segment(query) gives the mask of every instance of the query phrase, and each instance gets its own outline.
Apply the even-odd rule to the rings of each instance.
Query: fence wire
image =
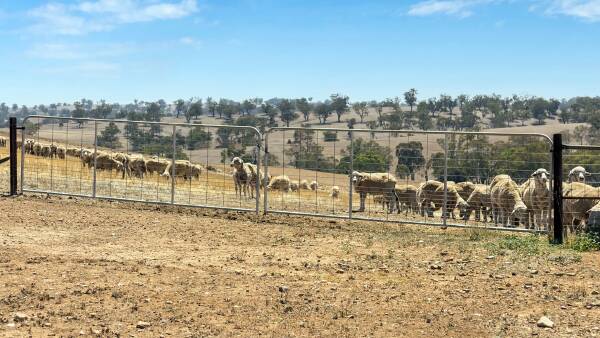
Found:
[[[269,212],[302,214],[404,223],[462,227],[479,227],[517,231],[548,231],[552,201],[550,181],[551,173],[551,141],[544,135],[444,132],[352,130],[319,128],[272,128],[266,134],[265,143],[270,160],[264,168],[277,184],[271,186],[265,199],[265,209]],[[533,203],[523,193],[529,185],[537,188],[534,198],[544,193],[543,205]],[[311,189],[312,182],[318,189]]]
[[[243,188],[241,194],[236,194],[236,182],[230,162],[232,158],[241,158],[248,165],[259,165],[260,159],[258,152],[261,136],[257,130],[251,127],[220,126],[191,124],[176,124],[136,121],[81,119],[37,116],[28,118],[29,126],[23,135],[23,152],[22,190],[26,191],[92,197],[241,210],[258,211],[258,201],[259,193],[248,177],[237,183]]]

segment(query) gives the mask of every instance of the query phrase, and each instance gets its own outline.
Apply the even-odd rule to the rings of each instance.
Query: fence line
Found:
[[[63,159],[53,155],[46,161],[25,151],[26,133],[21,134],[21,191],[98,198],[260,212],[262,202],[263,212],[454,227],[533,232],[548,231],[544,226],[529,228],[498,226],[498,219],[490,206],[476,209],[476,222],[469,219],[473,210],[454,207],[457,197],[455,181],[473,181],[477,184],[489,184],[495,173],[512,173],[514,181],[529,181],[533,166],[549,168],[552,177],[551,139],[544,134],[528,133],[466,132],[282,127],[268,128],[262,133],[254,127],[237,126],[41,116],[35,115],[26,118],[23,122],[37,122],[38,129],[35,141],[42,143],[46,123],[51,125],[51,146],[70,149],[70,134],[79,134],[79,154],[93,145],[91,165],[68,154]],[[104,168],[101,155],[106,152],[111,154],[139,152],[158,163],[170,165],[169,175],[143,174],[139,177],[129,172],[132,168]],[[238,153],[258,168],[258,177],[250,188],[256,199],[233,196],[233,180],[224,161]],[[361,191],[355,171],[371,174],[379,172],[395,179],[397,186],[376,191]],[[420,200],[416,205],[401,198],[418,192],[424,184],[433,181],[430,176],[438,179],[440,194]],[[268,189],[270,174],[287,176],[298,186],[291,192]],[[117,125],[124,145],[106,145],[104,133],[112,125]],[[229,138],[228,148],[217,148],[210,145],[213,140]],[[189,158],[190,167],[182,170],[178,165],[183,158]],[[192,167],[196,164],[204,167],[202,173],[194,177]],[[502,155],[503,147],[516,148],[514,153]],[[314,180],[315,189],[306,189],[307,180]],[[333,197],[333,187],[338,187],[339,197]],[[418,154],[412,152],[417,143],[421,148]],[[494,220],[488,222],[488,212],[492,212]],[[398,193],[399,189],[406,189],[405,196]],[[140,141],[134,138],[136,132],[141,135]],[[66,124],[66,139],[63,131],[62,124]],[[70,181],[79,184],[76,191]],[[481,211],[485,213],[483,221],[479,219]],[[193,134],[200,137],[200,142],[193,138]],[[93,130],[83,126],[93,124]],[[531,143],[540,147],[530,149]],[[466,201],[469,195],[459,197]],[[245,153],[249,147],[253,154]]]

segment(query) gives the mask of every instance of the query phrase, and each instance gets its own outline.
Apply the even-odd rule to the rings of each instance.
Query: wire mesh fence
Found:
[[[258,191],[247,179],[243,184],[247,195],[236,194],[230,161],[231,157],[242,157],[249,163],[259,164],[258,151],[261,139],[260,133],[252,127],[220,126],[192,124],[175,124],[139,121],[102,120],[49,117],[30,117],[24,122],[27,126],[23,133],[22,190],[26,191],[183,205],[258,211]]]
[[[265,197],[265,208],[268,212],[295,213],[347,218],[461,227],[480,227],[519,231],[544,231],[548,229],[551,204],[550,174],[551,166],[551,142],[546,136],[531,134],[511,134],[405,131],[384,131],[312,128],[272,128],[265,134],[265,142],[269,160],[265,162],[265,168],[271,176],[271,186]],[[522,194],[529,185],[538,187],[535,182],[544,187],[543,191],[536,190],[535,197],[542,193],[546,194],[542,205],[533,204]]]
[[[568,240],[573,238],[577,235],[589,232],[591,230],[596,234],[600,234],[600,196],[600,148],[592,146],[578,145],[580,146],[567,146],[563,148],[562,159],[563,157],[563,169],[562,173],[564,180],[562,187],[563,201],[562,223],[566,230],[566,236]]]

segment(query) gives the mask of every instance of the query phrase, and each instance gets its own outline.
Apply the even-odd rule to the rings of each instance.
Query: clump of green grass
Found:
[[[572,240],[567,242],[567,247],[575,251],[582,252],[596,251],[600,250],[600,239],[596,236],[589,234],[576,235]]]
[[[487,245],[489,251],[494,254],[502,255],[510,252],[514,252],[521,255],[530,256],[534,256],[539,255],[544,252],[547,245],[539,236],[534,235],[524,236],[510,235],[489,243]]]

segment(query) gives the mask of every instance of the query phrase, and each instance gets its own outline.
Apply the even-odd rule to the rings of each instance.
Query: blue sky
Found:
[[[445,93],[452,95],[486,93],[535,95],[560,98],[581,95],[598,95],[600,82],[600,0],[446,0],[442,1],[334,0],[98,0],[66,1],[0,0],[0,102],[26,104],[69,102],[82,98],[123,102],[210,96],[238,99],[249,97],[292,97],[307,96],[322,99],[335,92],[347,94],[352,100],[377,99],[402,95],[409,88],[417,88],[421,99]]]

